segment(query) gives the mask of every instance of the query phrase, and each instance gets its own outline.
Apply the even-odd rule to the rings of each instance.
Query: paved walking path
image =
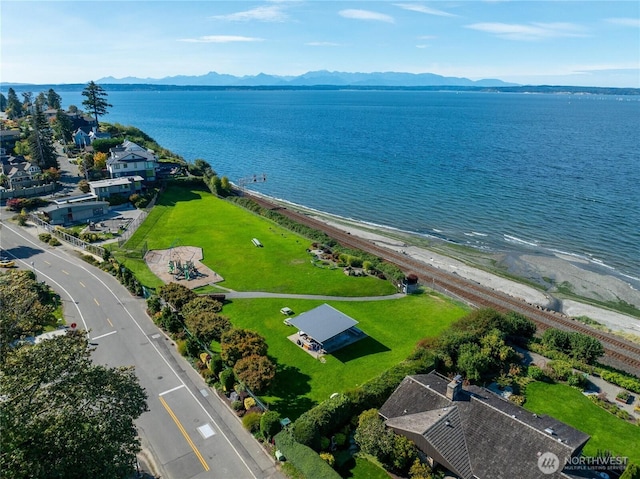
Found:
[[[405,297],[406,295],[402,293],[398,293],[390,295],[380,296],[352,297],[316,295],[306,294],[295,294],[275,293],[254,291],[242,292],[230,290],[225,290],[225,295],[227,299],[242,299],[265,298],[281,298],[296,299],[319,300],[346,301],[375,301],[399,299]]]

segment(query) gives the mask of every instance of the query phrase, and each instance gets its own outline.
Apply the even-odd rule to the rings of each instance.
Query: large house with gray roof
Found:
[[[110,149],[110,156],[107,160],[106,166],[111,178],[115,178],[140,176],[146,181],[155,181],[156,177],[156,170],[158,166],[158,159],[154,152],[146,149],[129,140],[125,140],[122,145]]]
[[[433,464],[438,463],[461,479],[520,479],[596,477],[591,471],[581,471],[579,475],[564,468],[569,459],[579,455],[589,436],[553,418],[534,414],[495,394],[484,388],[473,386],[463,388],[459,378],[451,380],[435,372],[406,377],[379,411],[387,426],[414,442]]]

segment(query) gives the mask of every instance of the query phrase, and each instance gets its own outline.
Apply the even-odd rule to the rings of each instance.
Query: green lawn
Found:
[[[595,456],[598,450],[609,450],[616,454],[628,457],[633,462],[640,462],[640,427],[634,425],[616,417],[593,403],[578,390],[563,384],[551,384],[540,382],[535,382],[527,385],[525,408],[538,414],[546,414],[566,423],[592,436],[584,449],[584,455]]]
[[[280,299],[252,299],[234,300],[225,305],[223,312],[235,326],[254,330],[264,336],[269,346],[268,354],[277,360],[279,369],[274,385],[264,398],[275,409],[293,419],[312,406],[329,397],[332,393],[346,390],[363,383],[406,358],[411,353],[419,338],[438,336],[450,323],[468,313],[466,309],[434,294],[422,294],[389,301],[326,301],[332,306],[360,322],[357,326],[369,336],[326,357],[326,363],[318,361],[289,340],[287,336],[296,332],[295,328],[283,324],[284,316],[278,311],[285,306],[289,307],[297,314],[310,310],[324,302],[320,301]]]
[[[388,282],[369,277],[363,278],[349,277],[343,274],[341,269],[329,270],[313,266],[306,250],[310,245],[310,241],[283,228],[270,221],[214,196],[208,192],[178,187],[169,187],[162,195],[146,220],[124,247],[134,250],[146,241],[149,249],[167,249],[172,245],[197,246],[203,249],[204,263],[224,278],[222,286],[239,291],[263,291],[287,293],[320,294],[343,296],[362,296],[392,294],[396,289]],[[154,287],[161,284],[142,262],[129,259],[125,263],[146,286]],[[265,247],[257,248],[250,242],[255,236]]]
[[[333,393],[355,387],[405,359],[411,352],[419,338],[438,336],[450,323],[466,314],[467,309],[435,294],[424,294],[398,299],[378,301],[327,301],[333,306],[358,321],[367,338],[326,357],[326,363],[319,362],[286,338],[296,330],[283,324],[282,307],[289,306],[297,315],[325,302],[312,300],[252,299],[234,300],[225,305],[223,312],[235,326],[252,329],[264,336],[269,346],[269,355],[277,361],[279,370],[273,386],[264,398],[274,409],[293,419]],[[372,278],[357,278],[344,275],[341,269],[329,270],[313,266],[306,251],[311,242],[280,227],[272,222],[216,197],[205,191],[169,186],[146,220],[125,246],[134,250],[146,241],[149,249],[167,249],[173,244],[203,247],[204,263],[225,278],[221,286],[240,291],[260,291],[354,297],[387,295],[396,292],[390,282]],[[141,261],[127,260],[126,264],[146,286],[157,286],[161,284]],[[250,242],[255,236],[265,247],[257,248]]]

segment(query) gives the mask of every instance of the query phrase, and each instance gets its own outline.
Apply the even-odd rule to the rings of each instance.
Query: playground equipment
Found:
[[[188,281],[204,275],[199,272],[193,261],[186,260],[184,263],[179,259],[175,260],[169,260],[169,272],[175,280],[181,280],[183,279]]]

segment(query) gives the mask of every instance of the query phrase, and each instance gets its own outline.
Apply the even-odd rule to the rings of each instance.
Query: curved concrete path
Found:
[[[268,292],[250,291],[242,292],[230,290],[225,290],[224,293],[227,299],[275,298],[297,299],[318,300],[347,301],[374,301],[398,299],[405,297],[406,295],[402,293],[398,293],[390,295],[380,296],[354,297],[332,296],[301,294],[272,293]]]

